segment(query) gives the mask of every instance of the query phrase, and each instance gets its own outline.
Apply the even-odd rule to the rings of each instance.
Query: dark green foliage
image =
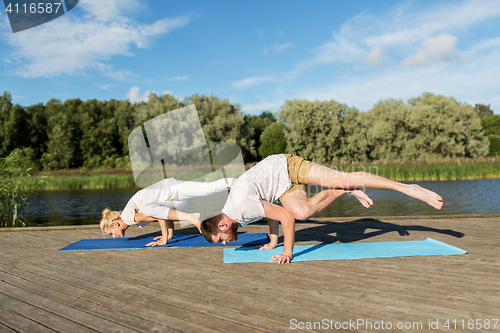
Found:
[[[489,103],[488,105],[482,104],[475,104],[474,108],[476,109],[477,114],[480,118],[484,118],[493,115],[493,110],[491,110],[490,105]]]
[[[262,159],[270,155],[275,154],[279,154],[286,153],[287,143],[284,133],[285,125],[281,123],[274,122],[265,129],[260,138],[261,145],[258,150]]]
[[[209,96],[195,94],[184,99],[183,105],[195,104],[196,106],[205,137],[208,142],[231,142],[237,144],[242,150],[243,156],[246,161],[256,158],[255,142],[252,140],[253,130],[245,121],[239,105],[233,105],[226,99],[220,99],[213,95]]]
[[[23,216],[28,204],[30,196],[33,194],[33,190],[38,186],[43,179],[31,177],[32,170],[23,166],[16,165],[19,161],[10,158],[0,158],[0,227],[9,227],[24,226],[26,222]]]
[[[500,135],[500,115],[491,115],[489,116],[481,119],[481,124],[484,130],[484,135],[488,136],[489,135],[493,134],[498,135]]]
[[[275,117],[271,112],[267,111],[263,111],[260,115],[245,115],[244,118],[245,121],[253,130],[252,140],[255,142],[255,147],[260,151],[261,143],[261,137],[262,133],[266,130],[266,128],[277,121]]]
[[[488,136],[488,138],[490,142],[490,151],[489,156],[500,156],[500,135],[492,134]]]

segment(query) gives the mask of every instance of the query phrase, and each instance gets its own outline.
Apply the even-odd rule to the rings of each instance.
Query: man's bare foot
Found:
[[[443,204],[441,196],[434,192],[415,184],[410,184],[408,190],[406,194],[414,198],[421,200],[425,202],[431,206],[439,210],[442,208]]]
[[[364,207],[369,208],[373,203],[372,199],[369,198],[363,191],[359,190],[353,190],[355,191],[350,191],[351,194],[356,197],[359,201]]]

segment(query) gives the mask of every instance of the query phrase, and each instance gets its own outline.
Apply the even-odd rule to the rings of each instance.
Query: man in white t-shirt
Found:
[[[207,241],[225,243],[237,240],[237,229],[262,218],[266,216],[270,229],[270,243],[263,246],[264,249],[271,249],[277,246],[279,223],[282,224],[284,239],[284,252],[280,255],[273,256],[271,260],[281,263],[289,262],[292,258],[295,232],[294,227],[296,219],[304,220],[324,209],[342,194],[350,192],[367,208],[373,204],[372,200],[361,190],[366,188],[394,190],[423,201],[437,209],[442,209],[442,198],[437,194],[414,184],[408,185],[366,172],[355,172],[349,173],[337,171],[306,160],[298,156],[290,154],[270,155],[243,174],[234,184],[221,214],[217,215],[205,220],[201,224],[202,233]],[[318,185],[329,189],[321,192],[309,199],[305,189],[305,184]],[[272,203],[278,200],[282,203],[282,207]]]

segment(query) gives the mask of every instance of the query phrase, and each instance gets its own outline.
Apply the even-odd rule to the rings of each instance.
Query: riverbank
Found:
[[[398,181],[424,181],[457,180],[500,179],[500,156],[483,158],[458,158],[424,159],[409,161],[378,161],[353,163],[337,162],[325,165],[337,170],[346,172],[365,171]],[[34,177],[44,177],[40,188],[45,190],[56,189],[88,189],[111,188],[131,188],[136,186],[132,171],[128,169],[74,169],[70,170],[60,170],[48,172],[37,172]],[[253,164],[247,164],[246,169],[250,168]]]

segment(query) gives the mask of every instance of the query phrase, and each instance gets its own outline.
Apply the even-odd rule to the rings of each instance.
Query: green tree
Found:
[[[260,150],[261,142],[261,135],[271,124],[276,123],[277,120],[273,114],[269,111],[264,111],[259,115],[245,115],[244,118],[245,122],[253,129],[253,134],[251,139],[253,139],[255,143],[255,146],[258,151]]]
[[[285,131],[285,125],[281,123],[274,122],[267,127],[262,134],[260,138],[261,145],[258,150],[261,158],[265,158],[270,155],[275,154],[279,154],[286,153],[287,146],[287,142],[285,138],[284,129]]]
[[[305,100],[286,100],[284,104],[278,111],[278,118],[286,125],[285,136],[287,143],[287,151],[305,158],[311,160],[321,163],[342,159],[342,149],[341,149],[343,129],[342,128],[342,121],[347,108],[346,104],[341,104],[335,101],[318,101],[312,102]]]
[[[492,156],[499,156],[500,154],[500,135],[492,134],[488,136],[488,140],[490,141],[490,151],[489,155]]]
[[[245,161],[253,160],[256,156],[255,143],[252,139],[253,130],[245,121],[239,105],[233,105],[226,99],[220,99],[213,95],[209,96],[195,94],[184,99],[183,105],[195,104],[204,133],[205,137],[208,142],[231,142],[236,144],[241,148]]]
[[[409,99],[408,104],[390,99],[377,103],[373,109],[367,112],[365,123],[370,125],[367,131],[367,135],[370,147],[370,158],[387,160],[441,157],[466,157],[487,156],[489,148],[489,143],[484,137],[479,119],[474,108],[466,104],[461,103],[452,98],[426,93],[419,97]]]
[[[63,105],[59,100],[52,99],[46,104],[47,122],[47,135],[48,139],[46,152],[43,153],[42,158],[43,168],[47,170],[65,169],[78,166],[77,146],[79,141],[77,139],[73,114],[75,111],[75,101],[66,101]]]
[[[493,111],[492,109],[491,111],[490,104],[487,105],[483,104],[475,104],[474,108],[475,108],[477,113],[480,118],[484,118],[493,115]]]
[[[499,135],[500,135],[500,115],[491,115],[481,119],[481,123],[482,127],[484,130],[484,135],[488,136],[492,134]]]
[[[3,157],[7,156],[12,150],[18,147],[25,146],[27,142],[26,124],[27,118],[24,108],[17,104],[13,105],[12,102],[12,98],[10,94],[5,91],[0,98],[0,156]]]

